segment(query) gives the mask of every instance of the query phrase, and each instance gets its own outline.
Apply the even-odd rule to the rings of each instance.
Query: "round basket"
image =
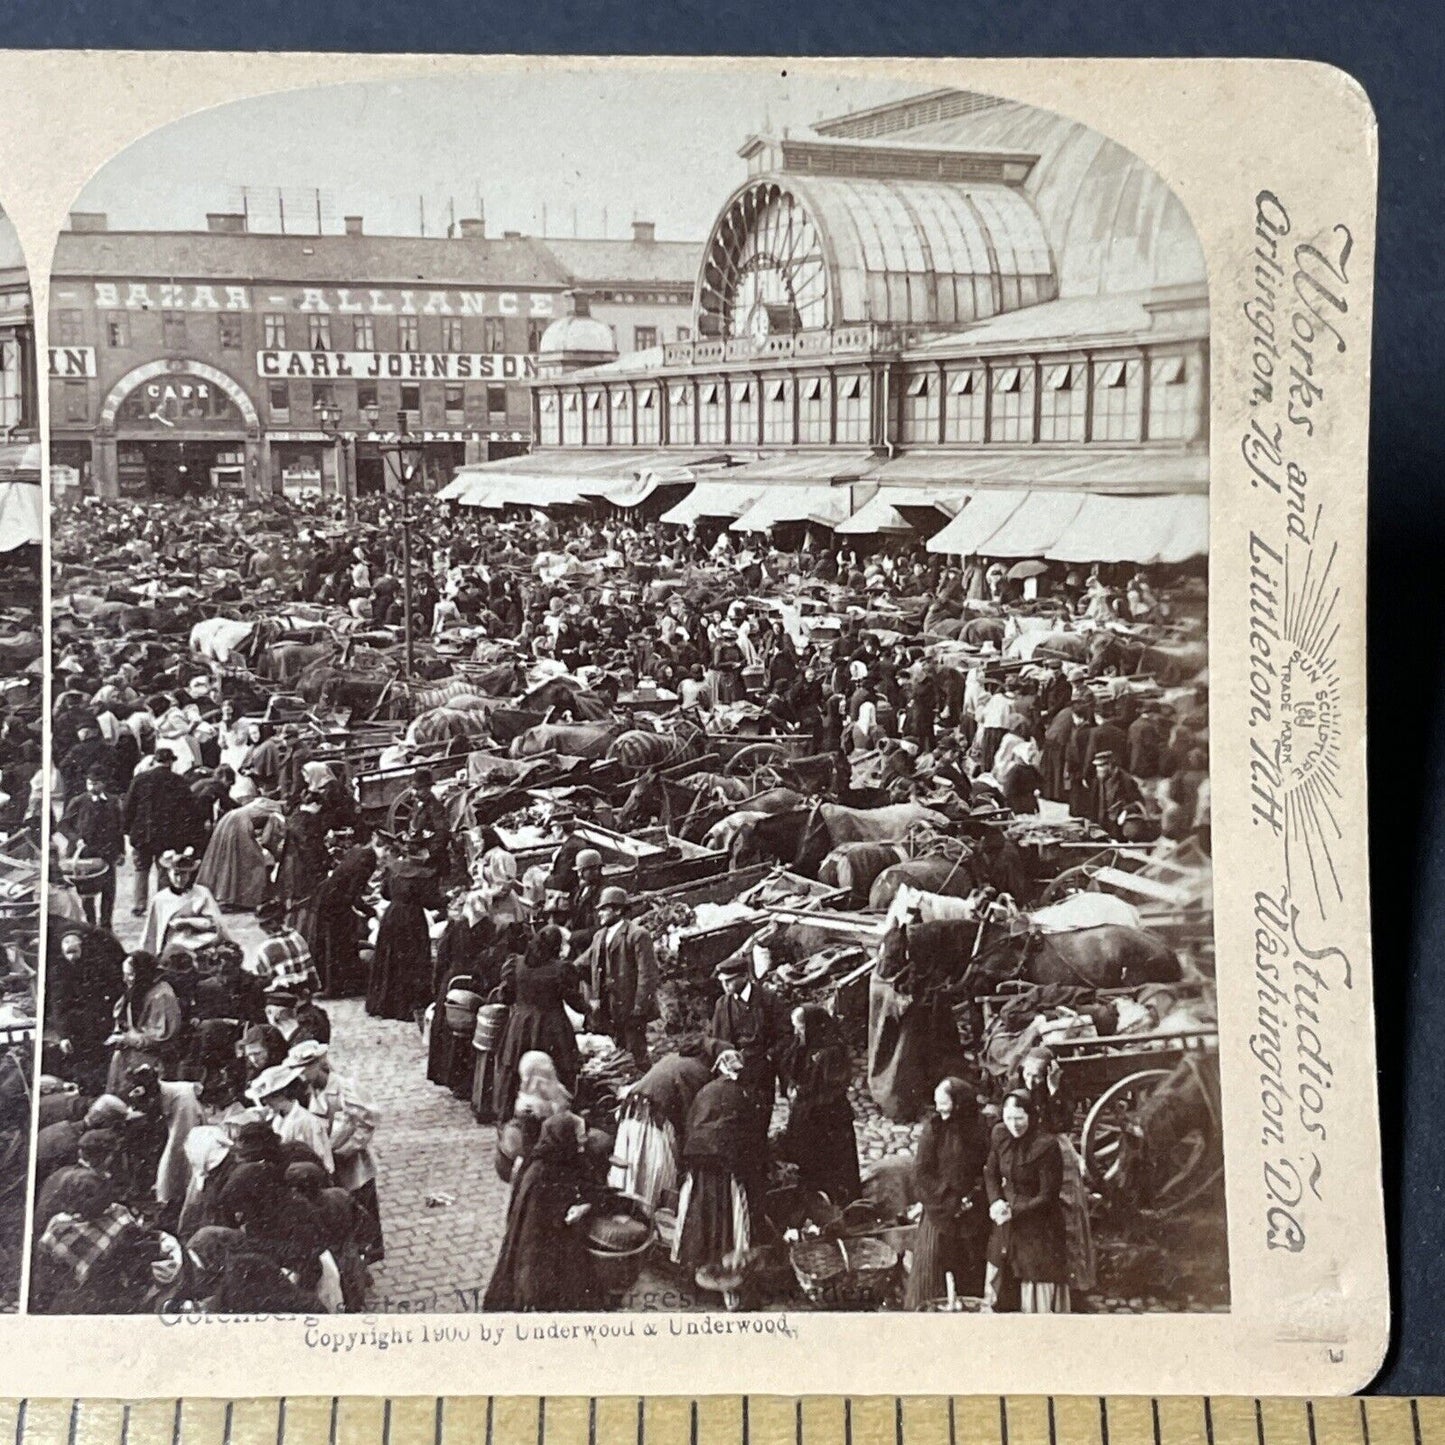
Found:
[[[106,872],[108,865],[99,857],[63,858],[61,865],[64,876],[74,882],[82,882],[98,878]]]
[[[444,1011],[446,1025],[452,1033],[463,1036],[470,1035],[475,1036],[474,1031],[478,1013],[482,1005],[482,995],[465,988],[453,988],[446,993]]]
[[[495,1050],[500,1042],[510,1011],[508,1006],[503,1004],[483,1004],[477,1009],[473,1034],[473,1047],[479,1051],[488,1052]]]
[[[809,1300],[837,1305],[845,1303],[861,1305],[875,1303],[885,1294],[893,1278],[898,1261],[897,1251],[878,1240],[866,1238],[847,1241],[819,1238],[798,1243],[791,1248],[789,1258],[799,1285]]]
[[[645,1233],[637,1244],[624,1251],[599,1247],[592,1237],[592,1231],[598,1225],[588,1222],[587,1249],[602,1288],[610,1295],[622,1295],[632,1288],[641,1272],[644,1261],[656,1238],[656,1229],[649,1211],[639,1200],[620,1196],[609,1212],[616,1215],[627,1214],[645,1226]]]

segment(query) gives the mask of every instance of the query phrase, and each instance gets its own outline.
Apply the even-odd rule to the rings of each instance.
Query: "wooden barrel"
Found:
[[[475,1049],[486,1052],[493,1052],[500,1043],[510,1010],[508,1006],[503,1004],[484,1004],[477,1011],[472,1043]]]

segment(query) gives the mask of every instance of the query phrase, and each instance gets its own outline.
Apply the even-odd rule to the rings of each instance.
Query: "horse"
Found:
[[[547,752],[555,752],[588,760],[600,760],[607,756],[610,745],[623,728],[619,723],[588,722],[577,724],[542,724],[528,728],[513,738],[509,751],[512,758],[532,757]]]
[[[825,857],[819,867],[818,880],[830,887],[846,890],[848,903],[855,908],[866,907],[875,880],[888,868],[909,858],[907,847],[897,843],[853,842],[834,847]]]
[[[676,719],[668,731],[660,732],[635,728],[621,732],[608,746],[606,756],[620,764],[626,774],[636,774],[650,767],[666,768],[704,756],[708,749],[708,737],[704,729],[687,719]]]
[[[406,730],[405,741],[410,745],[426,745],[456,741],[474,745],[485,744],[492,741],[487,714],[483,710],[444,706],[429,709],[414,718]]]
[[[444,707],[463,708],[482,702],[481,690],[474,680],[455,675],[438,684],[418,687],[415,683],[405,684],[412,709],[418,712]]]
[[[544,714],[551,713],[555,718],[567,717],[577,722],[607,720],[611,715],[611,709],[606,699],[596,692],[589,691],[570,678],[555,677],[523,694],[515,703],[518,708]]]
[[[931,895],[962,899],[974,893],[982,881],[974,864],[972,853],[966,850],[956,859],[945,856],[928,856],[900,861],[883,870],[874,881],[868,895],[867,905],[870,911],[888,911],[900,890],[905,887],[922,890]]]
[[[714,807],[724,807],[746,801],[751,789],[743,779],[716,773],[703,772],[678,779],[664,777],[658,767],[645,770],[634,784],[619,812],[619,819],[624,830],[654,822],[661,823],[674,833],[700,822],[699,812],[708,804],[701,817],[710,817]],[[679,834],[690,841],[698,841],[689,830]]]
[[[219,616],[203,619],[192,627],[189,636],[189,649],[207,661],[225,666],[235,657],[247,655],[256,626],[255,619],[231,619]]]
[[[996,989],[1003,981],[1017,979],[1036,984],[1060,984],[1098,989],[1124,988],[1152,982],[1178,982],[1183,974],[1179,960],[1161,939],[1146,931],[1107,923],[1066,933],[1046,933],[1023,920],[1007,927],[988,920],[945,919],[917,924],[894,923],[885,930],[880,955],[891,977],[919,964],[936,975],[940,969],[956,982],[953,989],[959,996],[972,998]]]
[[[880,842],[901,841],[911,829],[921,823],[942,828],[950,822],[944,814],[912,802],[868,809],[854,809],[817,800],[809,806],[769,815],[740,830],[733,844],[731,859],[734,868],[769,859],[785,864],[804,876],[815,879],[825,857],[837,845],[848,842]]]

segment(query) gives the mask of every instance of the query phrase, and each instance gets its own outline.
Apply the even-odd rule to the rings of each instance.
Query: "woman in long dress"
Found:
[[[972,1092],[962,1078],[948,1077],[939,1083],[934,1094],[935,1111],[925,1120],[920,1135],[913,1177],[919,1200],[918,1228],[907,1286],[906,1306],[921,1311],[948,1293],[948,1276],[952,1274],[956,1295],[977,1298],[983,1293],[985,1254],[989,1223],[982,1177],[991,1144]]]
[[[368,844],[355,844],[342,853],[334,868],[316,890],[315,934],[311,942],[314,964],[321,982],[322,996],[334,999],[351,997],[365,990],[365,976],[359,953],[364,897],[377,867],[377,852]],[[329,849],[335,835],[326,835]],[[341,834],[343,840],[354,835]]]
[[[412,1022],[426,1005],[431,977],[432,956],[427,910],[440,911],[443,907],[434,873],[424,864],[420,850],[401,848],[386,864],[380,889],[388,904],[379,926],[366,997],[366,1012],[372,1016]]]
[[[483,1310],[499,1312],[549,1312],[597,1310],[605,1301],[586,1242],[585,1221],[597,1197],[583,1150],[587,1127],[579,1117],[566,1111],[546,1120],[531,1155],[518,1177],[509,1203],[507,1226],[495,1269],[483,1298]]]
[[[121,965],[125,991],[115,1006],[114,1049],[108,1070],[107,1091],[125,1098],[128,1090],[127,1077],[131,1069],[145,1065],[153,1067],[160,1078],[173,1077],[179,1049],[183,1020],[178,1000],[170,984],[160,976],[159,962],[151,952],[136,951],[126,955]]]
[[[219,817],[201,862],[198,882],[209,889],[223,908],[254,911],[268,894],[276,856],[286,835],[283,807],[277,800],[261,795]]]
[[[486,914],[476,889],[454,896],[448,906],[448,922],[437,943],[433,983],[435,1000],[428,1054],[427,1077],[431,1082],[449,1087],[458,1098],[470,1097],[475,1054],[470,1029],[465,1035],[452,1032],[445,1019],[446,996],[454,986],[464,987],[485,998],[500,982],[500,959],[494,955],[498,932]]]
[[[531,942],[524,957],[512,956],[503,966],[500,999],[512,1007],[497,1055],[493,1101],[495,1116],[499,1121],[511,1119],[519,1083],[519,1066],[523,1055],[535,1050],[547,1054],[555,1065],[558,1078],[569,1093],[574,1093],[581,1062],[575,1031],[565,1007],[569,1005],[576,1013],[585,1014],[586,1007],[577,970],[563,957],[565,937],[557,925],[546,925]]]
[[[985,1290],[986,1307],[996,1310],[1013,1308],[1026,1313],[1070,1313],[1070,1297],[1065,1220],[1060,1197],[1063,1181],[1063,1161],[1057,1137],[1040,1128],[1035,1118],[1036,1108],[1029,1094],[1016,1090],[1005,1097],[1002,1123],[996,1127],[984,1174],[993,1228],[989,1243]]]
[[[287,907],[287,924],[298,931],[314,951],[319,888],[330,870],[330,859],[325,842],[327,828],[322,815],[322,806],[317,796],[307,793],[295,810],[287,817],[276,880],[276,891]]]
[[[677,1189],[688,1115],[696,1096],[712,1077],[712,1059],[718,1046],[699,1041],[659,1060],[627,1092],[620,1112],[609,1185],[656,1209],[666,1194]]]
[[[728,1268],[728,1261],[748,1251],[753,1235],[752,1220],[761,1203],[762,1185],[757,1106],[738,1081],[743,1065],[742,1055],[731,1049],[721,1052],[714,1065],[715,1077],[699,1091],[689,1112],[684,1158],[688,1167],[679,1202],[677,1234],[672,1259],[692,1271],[700,1288],[714,1288],[708,1277]],[[728,1307],[735,1307],[736,1298],[725,1291]]]
[[[799,1165],[799,1186],[824,1194],[838,1208],[854,1201],[862,1192],[852,1107],[847,1094],[853,1071],[848,1048],[836,1019],[818,1004],[797,1007],[791,1014],[794,1038],[784,1061],[784,1076],[791,1101],[788,1122],[782,1141],[783,1156]]]

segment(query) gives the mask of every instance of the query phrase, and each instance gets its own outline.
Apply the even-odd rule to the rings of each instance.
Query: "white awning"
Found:
[[[950,495],[940,490],[916,488],[893,488],[880,491],[835,529],[839,534],[852,535],[885,534],[896,535],[912,535],[922,529],[910,522],[908,513],[926,509],[936,514],[935,528],[945,517],[955,516],[967,499],[957,491]]]
[[[999,558],[1042,558],[1052,556],[1051,549],[1078,515],[1088,497],[1086,493],[1048,489],[1029,492],[1025,500],[979,548],[983,555]]]
[[[43,537],[42,491],[38,482],[22,481],[0,482],[0,552],[9,552],[21,546],[40,543]]]
[[[1001,488],[992,490],[980,489],[970,492],[968,502],[957,517],[927,542],[926,547],[931,552],[968,556],[989,555],[983,544],[1023,505],[1029,494],[1023,490]]]
[[[662,522],[687,525],[704,517],[719,518],[735,518],[747,511],[761,496],[764,489],[760,486],[741,485],[719,481],[706,481],[698,483],[690,493],[662,515]]]
[[[852,513],[852,496],[848,487],[780,485],[766,490],[760,498],[731,525],[731,530],[751,532],[767,532],[774,524],[790,522],[812,522],[834,529]]]
[[[1056,560],[1074,562],[1133,562],[1141,565],[1178,563],[1209,554],[1209,502],[1207,496],[1187,495],[1136,497],[1090,495],[1077,515],[1046,555]]]

